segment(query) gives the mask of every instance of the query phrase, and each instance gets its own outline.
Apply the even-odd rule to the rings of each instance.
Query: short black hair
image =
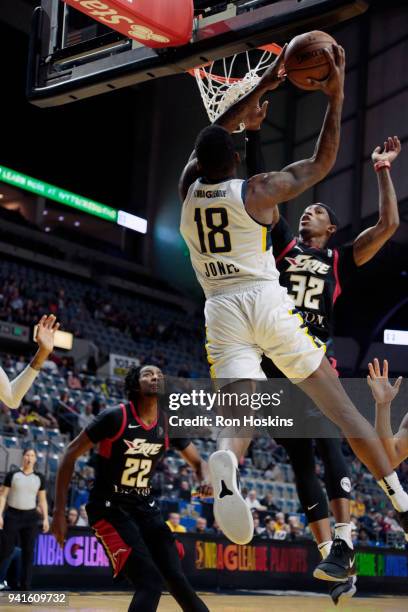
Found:
[[[195,146],[196,156],[205,177],[216,179],[226,178],[231,172],[235,163],[235,146],[231,134],[219,125],[211,125],[200,132],[197,138]]]
[[[27,446],[23,451],[23,458],[28,452],[33,451],[35,453],[36,457],[38,456],[37,453],[36,449],[31,446]]]

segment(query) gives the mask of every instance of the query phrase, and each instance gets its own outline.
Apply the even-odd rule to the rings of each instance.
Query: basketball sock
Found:
[[[353,549],[353,545],[351,537],[351,527],[352,527],[351,523],[336,523],[335,526],[334,530],[335,534],[335,538],[339,538],[345,541],[350,549]]]
[[[404,512],[408,511],[408,495],[401,486],[398,476],[395,471],[378,481],[377,482],[382,489],[390,500],[394,508],[399,512]]]
[[[331,540],[323,542],[320,544],[318,544],[318,549],[322,557],[322,559],[326,559],[330,552],[333,541]]]

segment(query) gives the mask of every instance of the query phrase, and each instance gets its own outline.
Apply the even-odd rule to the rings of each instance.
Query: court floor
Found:
[[[262,612],[272,610],[279,612],[331,612],[337,609],[347,612],[361,611],[370,612],[406,612],[408,608],[408,597],[360,598],[353,598],[335,608],[328,596],[312,595],[286,596],[250,595],[226,595],[202,594],[203,598],[211,612]],[[27,608],[37,612],[105,612],[109,610],[113,612],[126,612],[130,601],[130,595],[110,593],[94,593],[90,594],[70,594],[68,607],[51,607],[19,605],[8,605],[3,594],[0,600],[0,606],[2,610],[12,612],[27,612]],[[164,595],[159,608],[159,612],[180,612],[180,609],[170,596]]]

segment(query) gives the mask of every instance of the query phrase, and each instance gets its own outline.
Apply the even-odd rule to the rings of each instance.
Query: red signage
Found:
[[[192,35],[193,17],[193,0],[62,0],[67,4],[128,37],[136,40],[149,47],[161,47],[178,46],[186,44],[190,41]]]

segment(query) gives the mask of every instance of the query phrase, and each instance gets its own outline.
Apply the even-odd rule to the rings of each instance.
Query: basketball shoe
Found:
[[[314,577],[321,580],[340,582],[347,582],[349,577],[355,575],[354,550],[348,547],[347,543],[343,540],[339,538],[335,538],[332,546],[329,555],[318,564],[313,573]]]
[[[347,582],[341,582],[337,583],[330,589],[329,593],[332,600],[336,606],[341,600],[350,598],[354,596],[357,590],[356,586],[357,576],[353,576],[348,578]]]

